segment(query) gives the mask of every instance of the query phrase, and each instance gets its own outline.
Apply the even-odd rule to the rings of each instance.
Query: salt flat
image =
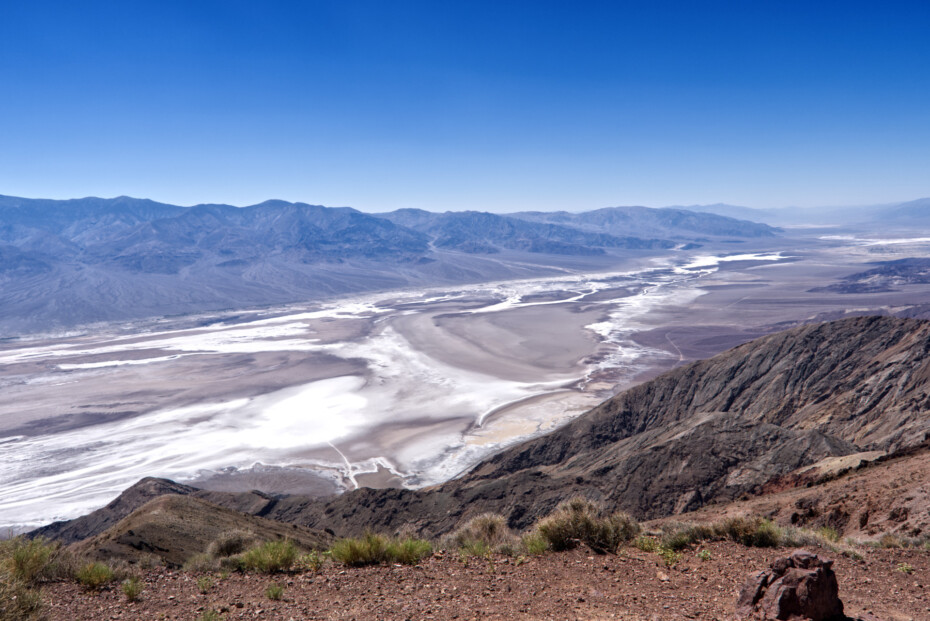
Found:
[[[208,487],[322,494],[361,485],[425,486],[452,477],[498,449],[558,426],[623,388],[690,359],[706,356],[789,323],[849,310],[905,307],[930,299],[926,286],[880,296],[811,294],[808,289],[855,271],[875,256],[875,248],[855,239],[794,240],[781,251],[688,253],[606,273],[569,273],[563,276],[439,289],[412,290],[352,297],[319,304],[109,326],[83,333],[10,342],[0,349],[0,528],[21,528],[76,516],[103,505],[142,476],[163,476]],[[912,241],[889,245],[883,253],[927,251]]]

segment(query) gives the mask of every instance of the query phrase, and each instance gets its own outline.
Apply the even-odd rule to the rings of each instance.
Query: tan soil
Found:
[[[533,557],[519,563],[511,558],[496,556],[492,567],[486,560],[472,558],[465,565],[455,553],[438,554],[415,567],[399,566],[349,568],[327,563],[319,574],[305,572],[283,575],[233,574],[224,579],[214,573],[214,586],[205,594],[198,593],[197,574],[156,569],[144,575],[145,590],[137,602],[127,603],[117,585],[97,594],[88,594],[73,583],[58,583],[44,587],[45,609],[51,621],[156,619],[197,620],[205,610],[221,610],[224,619],[302,620],[307,619],[614,619],[637,620],[730,619],[739,589],[748,574],[766,568],[773,559],[791,553],[789,549],[767,550],[746,548],[732,543],[720,542],[706,545],[712,558],[702,562],[693,551],[685,551],[681,562],[668,569],[657,555],[626,547],[619,555],[596,556],[584,550]],[[864,560],[853,560],[815,549],[817,553],[833,558],[846,613],[854,617],[870,612],[885,621],[930,619],[930,554],[921,550],[863,549]],[[270,601],[264,591],[272,581],[285,586],[283,601]],[[896,570],[902,562],[914,567],[912,574]]]

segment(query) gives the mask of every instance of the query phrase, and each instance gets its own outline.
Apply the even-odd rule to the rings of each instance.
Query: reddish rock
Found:
[[[833,562],[808,552],[798,550],[789,557],[777,559],[773,562],[769,571],[759,572],[749,577],[740,591],[737,607],[737,618],[764,621],[835,621],[846,619],[841,601],[838,596],[838,584],[834,573],[831,569]]]

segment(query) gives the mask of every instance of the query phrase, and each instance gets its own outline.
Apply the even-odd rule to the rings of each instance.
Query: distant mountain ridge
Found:
[[[673,227],[608,227],[542,222],[481,212],[435,213],[405,209],[387,214],[368,214],[348,207],[336,208],[274,200],[246,207],[212,204],[183,207],[130,197],[53,200],[0,196],[0,335],[56,330],[94,321],[119,320],[303,301],[342,294],[414,286],[455,284],[552,274],[569,258],[574,268],[607,269],[618,257],[669,252],[684,245],[680,229]],[[695,230],[719,227],[726,235],[753,230],[749,223],[736,223],[717,216],[691,214]],[[666,215],[651,215],[656,224]]]
[[[657,209],[639,206],[613,207],[578,213],[559,212],[521,212],[510,215],[515,218],[537,222],[556,223],[580,228],[584,230],[597,230],[612,234],[623,232],[628,235],[647,236],[660,236],[692,240],[702,236],[751,238],[772,237],[782,231],[768,225],[715,214],[703,213],[674,208]]]

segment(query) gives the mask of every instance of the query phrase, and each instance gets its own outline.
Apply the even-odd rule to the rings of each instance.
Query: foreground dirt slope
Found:
[[[727,619],[734,612],[737,594],[746,574],[767,568],[772,560],[791,551],[750,549],[731,543],[714,543],[706,546],[711,558],[702,562],[692,550],[674,567],[666,567],[658,556],[627,547],[620,555],[596,556],[586,551],[549,554],[521,562],[497,556],[493,565],[474,557],[465,566],[457,555],[447,553],[431,558],[418,567],[396,566],[351,569],[329,564],[320,572],[273,576],[234,574],[225,579],[214,574],[214,585],[203,595],[196,586],[198,575],[160,570],[145,575],[145,589],[139,601],[129,604],[115,588],[96,595],[85,594],[72,582],[52,585],[45,590],[46,609],[51,620],[71,621],[109,619],[157,619],[196,620],[207,610],[220,610],[226,620],[247,619],[287,620],[292,619],[607,619],[644,620]],[[909,550],[869,550],[860,562],[837,556],[835,568],[847,614],[858,618],[868,612],[885,621],[930,619],[930,560],[925,552]],[[271,602],[263,592],[273,580],[284,586],[284,600]],[[911,574],[896,570],[904,562],[914,568]]]

